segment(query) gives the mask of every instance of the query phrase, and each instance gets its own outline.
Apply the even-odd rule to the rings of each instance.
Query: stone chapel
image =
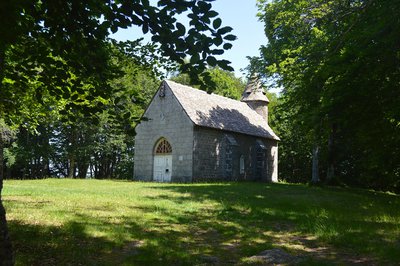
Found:
[[[278,174],[278,137],[268,125],[268,105],[269,101],[257,79],[252,79],[247,85],[240,101],[212,94],[167,80],[163,81],[144,114],[144,119],[136,128],[134,166],[134,180],[164,182],[234,181],[239,180],[276,182]]]

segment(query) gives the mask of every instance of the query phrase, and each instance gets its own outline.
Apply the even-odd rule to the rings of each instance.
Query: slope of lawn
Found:
[[[92,180],[47,179],[27,181],[6,181],[3,196],[15,251],[17,265],[164,265],[257,264],[250,257],[268,249],[280,248],[301,258],[300,264],[339,264],[343,265],[356,263],[393,265],[400,264],[400,196],[363,190],[310,187],[301,185],[246,183],[191,184],[172,184],[142,183],[123,181]]]

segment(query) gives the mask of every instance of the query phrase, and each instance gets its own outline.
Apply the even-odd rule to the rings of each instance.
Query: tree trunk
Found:
[[[83,163],[78,163],[78,177],[83,179],[87,177],[87,173],[89,168],[89,164],[85,162]]]
[[[43,174],[45,178],[47,178],[51,176],[50,169],[50,161],[48,156],[47,155],[44,159],[43,166]]]
[[[320,182],[319,175],[319,169],[318,171],[319,165],[318,167],[319,161],[319,149],[318,145],[315,145],[313,149],[312,160],[312,177],[311,182],[312,184],[316,184]]]
[[[72,155],[69,160],[68,176],[68,178],[75,178],[75,159],[73,155]]]
[[[50,144],[50,140],[49,133],[50,129],[46,128],[44,125],[41,129],[41,136],[40,134],[41,142],[41,148],[42,146],[41,155],[41,161],[40,159],[41,165],[41,172],[42,178],[50,177],[51,176],[50,169],[50,162],[49,158],[50,154],[49,149],[51,145]]]
[[[4,142],[2,134],[0,134],[0,265],[5,266],[14,265],[14,259],[13,252],[6,219],[6,213],[2,201],[2,194],[3,184],[4,170],[3,166],[4,162]],[[0,45],[0,90],[3,79],[4,75],[5,55],[5,46]]]
[[[4,145],[2,137],[0,135],[0,265],[5,266],[14,265],[14,261],[12,247],[7,224],[6,217],[6,213],[2,201],[3,176],[4,172],[3,164],[4,162],[3,153],[4,149]]]
[[[335,171],[335,169],[334,164],[330,163],[328,164],[327,173],[327,177],[326,181],[327,183],[331,183],[333,179]]]
[[[327,170],[326,183],[328,183],[328,184],[332,182],[335,174],[335,144],[336,128],[336,124],[332,124],[331,130],[328,142],[328,153],[327,162],[328,166]]]
[[[89,165],[90,173],[90,177],[92,180],[93,176],[93,165],[91,161],[90,163],[90,167]]]

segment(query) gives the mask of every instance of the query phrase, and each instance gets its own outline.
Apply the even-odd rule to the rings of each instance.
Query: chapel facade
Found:
[[[278,181],[278,143],[279,139],[268,125],[268,105],[269,101],[258,81],[254,79],[248,83],[240,101],[235,100],[202,91],[167,80],[163,81],[144,114],[144,119],[136,128],[134,166],[134,180],[164,182],[234,181],[239,180],[274,182]]]

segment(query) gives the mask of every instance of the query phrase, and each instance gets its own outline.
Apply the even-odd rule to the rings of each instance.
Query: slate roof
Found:
[[[235,100],[214,94],[209,94],[203,91],[187,86],[179,84],[165,79],[165,83],[169,87],[181,105],[188,116],[195,125],[223,130],[277,140],[280,140],[269,126],[266,120],[254,110],[249,107],[246,103]]]
[[[242,95],[241,101],[245,102],[254,101],[259,101],[267,103],[269,103],[269,100],[265,94],[264,90],[261,86],[257,76],[253,76],[248,84],[247,84],[245,89]]]

